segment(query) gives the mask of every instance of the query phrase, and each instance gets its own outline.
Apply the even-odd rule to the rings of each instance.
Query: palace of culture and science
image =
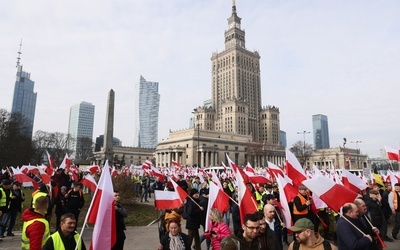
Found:
[[[249,162],[253,162],[254,166],[266,166],[267,160],[279,165],[284,160],[285,152],[280,141],[280,131],[279,108],[272,106],[262,107],[261,96],[260,56],[257,51],[252,52],[246,49],[245,42],[245,32],[241,27],[241,18],[237,15],[235,3],[233,1],[232,14],[228,19],[228,28],[225,32],[225,48],[221,53],[214,52],[211,57],[212,77],[212,92],[211,105],[204,105],[194,109],[193,128],[176,131],[170,131],[169,138],[159,141],[156,151],[156,166],[170,166],[172,159],[184,165],[197,165],[204,167],[221,165],[221,162],[227,163],[226,154],[241,167]]]

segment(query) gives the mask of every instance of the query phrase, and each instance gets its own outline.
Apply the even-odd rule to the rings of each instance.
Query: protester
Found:
[[[65,196],[66,201],[65,202],[65,212],[68,213],[72,213],[75,217],[75,226],[74,230],[76,230],[78,223],[79,214],[85,203],[84,197],[82,192],[81,190],[82,184],[75,182],[74,185],[73,189],[69,190]]]
[[[2,185],[0,189],[0,222],[4,225],[0,226],[0,238],[4,238],[4,234],[5,230],[4,226],[8,219],[10,215],[9,213],[10,211],[10,205],[12,197],[11,184],[11,180],[9,179],[3,179],[1,183],[2,183]]]
[[[150,185],[150,179],[147,173],[145,173],[142,178],[142,192],[140,202],[143,202],[143,197],[145,201],[145,202],[149,202],[147,198],[148,198],[149,191]]]
[[[35,200],[35,208],[26,209],[22,215],[23,226],[22,230],[21,247],[23,249],[40,250],[44,245],[46,241],[50,234],[50,229],[49,224],[45,217],[47,211],[48,205],[48,200],[46,196],[41,196]]]
[[[381,249],[378,245],[375,235],[379,234],[379,230],[375,227],[371,225],[371,220],[367,215],[367,207],[363,199],[362,198],[359,198],[355,199],[354,203],[357,207],[358,211],[358,219],[360,223],[356,225],[358,228],[366,234],[370,234],[372,238],[372,242],[368,249]]]
[[[181,226],[179,221],[174,219],[170,219],[167,225],[168,231],[168,232],[161,240],[160,244],[159,242],[158,250],[190,250],[191,248],[189,242],[188,235],[181,233]]]
[[[259,221],[260,229],[258,238],[261,244],[262,248],[262,249],[275,250],[279,250],[279,246],[277,242],[276,236],[273,230],[271,230],[267,224],[265,219],[264,214],[262,211],[258,211],[254,213],[257,215]]]
[[[225,217],[225,222],[228,226],[229,228],[230,222],[230,213],[232,204],[232,200],[230,198],[229,201],[229,206],[228,211],[224,212],[223,213],[224,219]],[[232,192],[229,186],[229,184],[228,180],[224,180],[223,183],[223,190],[226,194],[228,197],[232,198]]]
[[[330,249],[335,250],[338,248],[327,241],[318,233],[314,232],[314,225],[308,218],[303,218],[296,221],[295,225],[289,228],[292,231],[296,233],[296,240],[289,245],[288,250],[300,250],[298,249],[306,250],[311,249],[315,250],[319,250]]]
[[[75,216],[71,213],[67,213],[62,215],[59,229],[48,238],[45,244],[41,250],[57,250],[61,249],[70,250],[75,250],[78,243],[78,250],[87,250],[84,243],[80,237],[79,233],[75,231],[76,225],[76,221]]]
[[[116,221],[115,226],[117,228],[113,229],[115,230],[117,235],[116,242],[112,248],[112,250],[122,250],[124,246],[124,242],[126,238],[125,233],[126,227],[124,221],[124,217],[125,219],[128,215],[128,214],[125,208],[120,202],[120,195],[118,191],[114,190],[114,200]]]
[[[389,238],[386,234],[387,234],[387,224],[382,207],[381,203],[378,198],[380,192],[374,189],[369,190],[369,197],[365,202],[367,206],[367,208],[368,214],[370,219],[371,217],[371,223],[376,227],[377,227],[380,233],[382,239],[389,242],[393,242],[393,239]]]
[[[223,217],[221,213],[218,209],[214,208],[213,207],[210,211],[209,216],[210,220],[209,227],[209,231],[204,233],[206,238],[210,238],[211,240],[212,249],[215,250],[220,250],[221,248],[220,244],[223,239],[228,236],[232,234],[227,224],[223,222]]]
[[[67,187],[63,186],[62,186],[58,195],[54,202],[55,202],[56,207],[55,211],[56,217],[56,230],[58,230],[60,223],[61,216],[65,213],[65,196],[67,192]]]
[[[399,207],[400,199],[400,183],[396,183],[394,186],[394,190],[388,194],[388,202],[391,210],[394,217],[394,226],[392,230],[392,235],[393,239],[398,240],[398,238],[397,236],[399,232],[400,228],[400,205]]]
[[[353,203],[346,203],[342,208],[342,216],[338,219],[336,229],[337,239],[338,245],[338,249],[364,250],[369,249],[373,241],[372,236],[368,234],[362,233],[358,230],[360,230],[358,226],[361,224],[358,218],[358,210],[357,206]]]
[[[200,250],[201,249],[200,242],[199,230],[201,222],[201,219],[200,212],[204,210],[204,208],[198,205],[200,200],[199,199],[199,193],[197,189],[191,189],[190,194],[191,199],[187,197],[187,205],[186,203],[188,216],[186,224],[186,229],[188,229],[188,233],[189,239],[188,243],[190,247],[191,246],[194,238],[195,244],[195,248],[196,250]]]
[[[270,200],[267,199],[271,198],[274,199],[273,195],[269,194],[266,199],[267,203],[264,207],[263,213],[264,212],[265,221],[269,228],[273,231],[277,241],[278,249],[282,250],[283,249],[282,238],[282,230],[285,226],[285,224],[280,222],[277,216],[277,211],[273,204],[269,204]]]
[[[221,241],[221,250],[235,250],[239,249],[254,250],[261,250],[262,248],[261,244],[258,239],[260,228],[259,222],[257,214],[246,214],[242,226],[243,233],[238,236],[232,235],[227,237]]]
[[[15,181],[13,184],[10,206],[9,219],[9,224],[7,230],[7,236],[15,236],[12,232],[13,228],[15,224],[18,213],[22,213],[22,204],[25,199],[25,197],[24,193],[21,189],[21,183]]]

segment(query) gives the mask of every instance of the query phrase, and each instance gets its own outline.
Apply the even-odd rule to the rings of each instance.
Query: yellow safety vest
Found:
[[[24,222],[22,232],[21,244],[21,248],[24,250],[29,250],[30,248],[30,240],[26,235],[26,230],[28,226],[37,221],[41,222],[45,224],[45,230],[44,234],[42,238],[42,244],[41,246],[43,247],[47,239],[50,235],[49,225],[47,220],[44,218],[36,218],[38,219],[34,219]]]
[[[259,202],[257,209],[260,211],[263,209],[264,204],[262,200],[262,194],[259,193],[259,191],[256,191],[255,194],[256,194],[256,198],[257,202]]]
[[[47,196],[47,193],[43,192],[37,192],[33,197],[32,204],[32,208],[35,208],[34,204],[35,204],[36,199],[40,197]]]
[[[0,207],[6,207],[7,203],[6,204],[7,200],[6,194],[3,188],[0,188],[1,193],[2,195],[0,201]],[[12,197],[12,193],[10,190],[9,196],[10,198]],[[9,201],[8,208],[10,207],[10,203]]]
[[[65,248],[60,235],[58,231],[54,233],[50,236],[52,238],[53,242],[53,248],[59,250],[65,250]],[[82,243],[83,245],[82,238],[79,245],[78,244],[79,236],[79,235],[77,232],[74,236],[75,241],[78,246],[78,248],[78,250],[81,250],[82,248]]]

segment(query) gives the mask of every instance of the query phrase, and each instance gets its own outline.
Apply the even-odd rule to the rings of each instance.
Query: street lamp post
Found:
[[[358,143],[362,143],[362,142],[361,140],[357,140],[355,141],[351,141],[351,143],[355,143],[356,144],[357,156],[357,168],[360,168],[359,163],[359,161],[360,151],[358,147]]]
[[[200,167],[200,147],[199,149],[200,143],[200,136],[199,138],[200,130],[200,125],[198,122],[197,127],[197,133],[198,131],[197,136],[197,155],[198,167]]]
[[[303,134],[303,152],[304,164],[306,163],[305,154],[305,135],[311,133],[308,131],[303,131],[301,132],[297,132],[297,134]]]

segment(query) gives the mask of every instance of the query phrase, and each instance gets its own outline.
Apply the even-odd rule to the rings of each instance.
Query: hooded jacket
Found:
[[[42,242],[44,234],[45,234],[46,226],[45,224],[39,221],[36,221],[29,225],[26,229],[25,235],[29,238],[30,242],[30,249],[42,249]],[[36,219],[43,219],[46,217],[45,216],[36,212],[32,208],[30,209],[26,209],[22,214],[22,221],[25,223],[31,220]]]

